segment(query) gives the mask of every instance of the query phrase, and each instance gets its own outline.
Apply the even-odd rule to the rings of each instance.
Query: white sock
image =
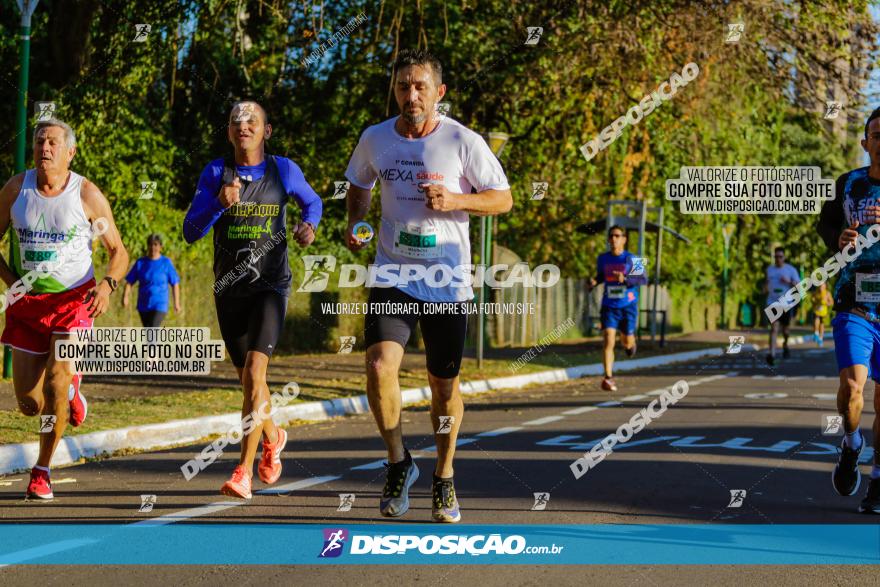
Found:
[[[34,468],[37,469],[45,471],[47,473],[51,472],[49,471],[51,470],[47,467],[39,466],[40,465],[35,465]]]
[[[874,464],[871,471],[870,476],[871,479],[876,479],[880,478],[880,465]]]
[[[844,443],[848,448],[856,450],[862,445],[863,441],[859,428],[855,430],[855,431],[851,433],[845,434],[844,439]]]

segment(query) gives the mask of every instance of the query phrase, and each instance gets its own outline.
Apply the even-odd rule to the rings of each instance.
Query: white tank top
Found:
[[[22,187],[11,209],[13,259],[13,269],[19,278],[32,271],[37,275],[30,293],[56,293],[73,289],[93,279],[91,225],[82,206],[81,193],[83,177],[71,171],[66,187],[59,195],[48,197],[39,193],[36,184],[36,170],[32,169],[26,172]]]

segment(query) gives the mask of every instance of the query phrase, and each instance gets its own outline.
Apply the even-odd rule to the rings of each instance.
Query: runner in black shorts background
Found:
[[[467,319],[460,306],[474,296],[460,269],[471,264],[468,214],[491,215],[509,211],[513,201],[504,171],[484,140],[476,133],[437,112],[436,105],[445,93],[440,62],[426,51],[403,50],[393,66],[394,92],[401,115],[365,129],[344,174],[351,184],[347,196],[348,217],[347,246],[355,252],[365,245],[355,237],[355,226],[367,217],[373,185],[380,179],[382,212],[375,265],[395,276],[370,291],[370,302],[365,322],[367,385],[368,400],[388,453],[386,482],[379,505],[381,516],[400,517],[409,509],[409,490],[419,476],[418,468],[403,442],[401,423],[401,397],[398,376],[405,346],[417,322],[421,325],[427,355],[428,381],[432,392],[431,420],[437,451],[432,487],[432,520],[440,522],[458,522],[460,511],[453,481],[453,460],[457,435],[464,409],[458,385]]]
[[[212,161],[202,173],[194,200],[184,222],[184,238],[191,243],[204,236],[213,227],[214,253],[214,291],[219,326],[230,358],[237,370],[244,392],[242,416],[252,414],[257,425],[243,437],[240,462],[220,491],[227,495],[250,499],[253,464],[259,440],[263,436],[263,450],[258,469],[259,478],[268,485],[277,481],[281,473],[281,457],[288,435],[270,419],[259,415],[261,407],[270,400],[266,377],[269,359],[276,347],[285,316],[291,281],[287,250],[286,210],[289,199],[293,198],[302,209],[302,220],[295,229],[293,237],[302,247],[312,244],[322,211],[322,201],[307,182],[298,166],[288,159],[265,154],[265,141],[273,133],[264,109],[254,101],[236,103],[230,115],[228,137],[234,148],[234,157]]]

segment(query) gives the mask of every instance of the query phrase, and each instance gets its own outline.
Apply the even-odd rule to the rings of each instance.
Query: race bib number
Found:
[[[856,302],[876,303],[880,302],[880,273],[871,274],[861,273],[856,273]]]
[[[607,297],[610,299],[624,299],[627,289],[625,285],[606,285]]]
[[[437,227],[396,223],[394,245],[395,252],[406,257],[418,259],[431,259],[443,256],[442,246],[438,241],[438,232]]]
[[[36,243],[27,245],[27,248],[23,249],[22,262],[22,267],[27,270],[36,270],[41,263],[46,263],[45,268],[51,271],[58,263],[58,251],[56,245],[52,244],[45,244]]]

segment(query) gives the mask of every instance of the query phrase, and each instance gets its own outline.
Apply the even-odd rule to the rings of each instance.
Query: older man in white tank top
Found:
[[[75,136],[70,126],[56,118],[36,124],[33,154],[35,168],[12,177],[0,191],[0,234],[11,228],[12,257],[9,262],[0,255],[0,277],[8,287],[2,306],[6,313],[6,325],[0,341],[13,347],[13,382],[19,409],[27,416],[55,416],[54,426],[41,426],[39,455],[26,492],[28,498],[53,499],[49,470],[52,456],[68,422],[77,427],[86,417],[87,405],[79,389],[81,375],[72,372],[72,363],[54,359],[55,341],[70,337],[71,330],[91,327],[94,319],[109,308],[109,297],[128,267],[128,256],[114,222],[109,202],[94,184],[68,169],[76,151]],[[109,254],[109,265],[102,280],[96,284],[92,262],[92,238],[97,231]]]

